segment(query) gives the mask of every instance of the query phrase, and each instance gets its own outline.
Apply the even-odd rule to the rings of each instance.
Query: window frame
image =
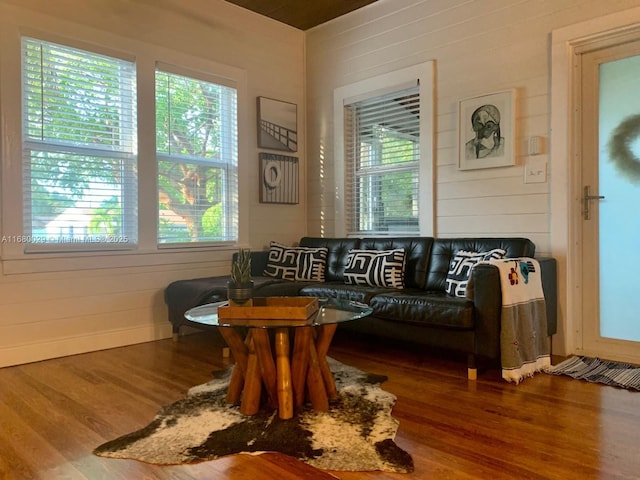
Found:
[[[239,178],[239,108],[239,95],[237,82],[224,78],[191,70],[181,67],[157,61],[154,73],[154,85],[157,78],[158,72],[185,77],[194,80],[198,80],[235,90],[235,124],[226,128],[235,129],[235,144],[230,152],[222,152],[220,158],[232,157],[230,161],[216,161],[212,159],[205,159],[178,154],[160,153],[156,147],[155,153],[156,159],[156,167],[162,160],[178,164],[199,164],[221,169],[227,171],[231,166],[235,171],[231,176],[222,180],[225,184],[225,192],[223,196],[223,203],[234,203],[223,208],[226,212],[236,216],[233,218],[226,218],[224,228],[234,230],[235,238],[228,238],[217,241],[206,240],[199,242],[161,242],[159,224],[156,234],[157,245],[158,249],[171,248],[191,248],[199,246],[214,246],[235,245],[239,239],[239,204],[238,200]],[[158,223],[160,219],[159,210],[160,206],[158,202],[156,214]],[[157,169],[156,173],[157,183],[157,196],[160,192]],[[157,98],[154,98],[154,117],[156,114]],[[222,148],[228,148],[229,144],[223,143]],[[225,110],[227,116],[231,113]]]
[[[420,138],[419,147],[421,151],[418,178],[418,204],[419,236],[435,236],[434,193],[434,112],[434,69],[433,60],[399,70],[390,72],[340,87],[334,90],[334,149],[336,184],[335,223],[335,236],[361,236],[360,232],[350,232],[346,214],[349,191],[347,169],[348,165],[346,153],[345,106],[367,99],[372,98],[418,86],[420,98]],[[399,232],[391,231],[387,233],[375,232],[376,236],[398,236]]]
[[[135,250],[137,246],[138,205],[137,176],[137,164],[138,160],[137,143],[138,130],[137,123],[137,106],[136,97],[137,91],[136,66],[134,57],[120,54],[106,53],[101,49],[72,45],[67,42],[62,42],[31,35],[20,35],[21,52],[22,92],[20,96],[21,107],[20,124],[22,133],[21,140],[21,157],[22,171],[21,180],[23,187],[32,180],[25,177],[32,161],[25,165],[27,152],[37,151],[58,154],[120,160],[122,168],[129,170],[125,180],[135,182],[129,189],[123,184],[120,191],[124,213],[134,214],[134,218],[123,222],[122,231],[114,235],[98,235],[84,234],[83,238],[58,236],[58,241],[52,241],[48,236],[32,232],[33,226],[27,222],[27,214],[32,211],[33,203],[25,204],[32,199],[32,191],[24,190],[20,204],[23,217],[22,232],[22,242],[25,254],[59,252],[87,252],[119,250]],[[27,94],[24,90],[25,75],[24,66],[25,41],[40,42],[86,53],[88,58],[95,55],[106,57],[118,61],[129,63],[134,84],[131,88],[131,110],[125,114],[132,126],[128,133],[131,135],[131,151],[127,152],[98,146],[94,147],[74,144],[70,142],[61,142],[32,138],[25,132],[29,123],[26,110]]]

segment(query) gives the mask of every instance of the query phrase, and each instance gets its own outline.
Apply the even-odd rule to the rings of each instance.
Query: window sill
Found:
[[[220,261],[229,262],[232,254],[238,249],[236,245],[225,244],[221,246],[178,247],[144,251],[139,250],[113,251],[28,253],[15,256],[4,256],[0,259],[3,275],[12,275],[90,270],[99,270],[119,268],[152,267],[172,265],[199,264]]]

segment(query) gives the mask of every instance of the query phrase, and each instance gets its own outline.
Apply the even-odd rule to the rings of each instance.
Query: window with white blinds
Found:
[[[156,74],[156,143],[158,166],[158,244],[172,244],[237,241],[238,236],[238,152],[237,91],[234,87],[157,69]]]
[[[136,81],[135,66],[132,62],[33,38],[22,37],[23,105],[23,201],[24,241],[29,249],[100,249],[129,248],[137,243],[137,150],[136,127]]]
[[[420,103],[419,86],[359,101],[345,105],[345,192],[346,204],[345,219],[348,234],[391,234],[398,235],[419,233],[420,119]]]

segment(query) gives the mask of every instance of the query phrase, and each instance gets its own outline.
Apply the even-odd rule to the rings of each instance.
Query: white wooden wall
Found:
[[[429,60],[436,60],[436,159],[422,159],[435,162],[436,236],[527,236],[535,242],[539,254],[550,253],[550,175],[545,183],[525,184],[523,166],[526,159],[525,143],[531,135],[543,137],[547,155],[550,135],[550,34],[553,29],[639,5],[639,1],[559,0],[380,0],[378,2],[307,32],[307,71],[309,187],[309,233],[330,236],[334,233],[335,197],[335,183],[342,180],[341,173],[333,170],[333,152],[332,101],[334,88]],[[457,167],[457,107],[461,99],[512,88],[517,90],[516,115],[516,166],[460,172]],[[549,161],[565,162],[561,158]]]
[[[240,208],[243,214],[242,243],[260,250],[272,239],[285,243],[295,242],[306,233],[305,175],[306,171],[304,135],[299,135],[299,151],[302,192],[300,205],[265,205],[259,203],[256,97],[265,96],[298,104],[298,130],[303,132],[305,123],[304,82],[304,33],[220,0],[169,0],[158,2],[63,0],[0,0],[0,40],[18,28],[24,31],[39,31],[90,43],[103,43],[103,38],[112,37],[144,43],[150,51],[156,47],[243,70],[246,77],[246,96],[239,120],[243,135],[240,162],[241,181]],[[2,248],[0,280],[0,367],[4,366],[169,337],[171,333],[162,291],[173,280],[227,274],[233,249],[157,250],[153,239],[136,253],[125,255],[72,256],[61,262],[52,257],[10,258]],[[5,117],[0,124],[3,172],[14,163],[6,153],[9,146],[20,142],[8,127],[12,120]],[[0,197],[3,227],[13,215],[21,215],[20,208]],[[141,191],[154,192],[155,179],[151,176],[142,178]],[[146,216],[141,217],[141,229],[156,229]],[[15,58],[16,52],[0,51],[0,59]],[[0,228],[0,235],[12,236],[22,234]],[[15,99],[1,98],[0,107],[5,108]],[[9,77],[20,79],[20,70],[9,72]],[[143,201],[153,209],[154,196]]]

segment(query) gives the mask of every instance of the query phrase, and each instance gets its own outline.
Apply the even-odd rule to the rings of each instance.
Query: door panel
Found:
[[[636,300],[640,295],[640,65],[640,42],[631,42],[582,54],[581,69],[582,75],[581,144],[583,196],[582,243],[582,346],[584,354],[619,360],[640,361],[640,304]]]

